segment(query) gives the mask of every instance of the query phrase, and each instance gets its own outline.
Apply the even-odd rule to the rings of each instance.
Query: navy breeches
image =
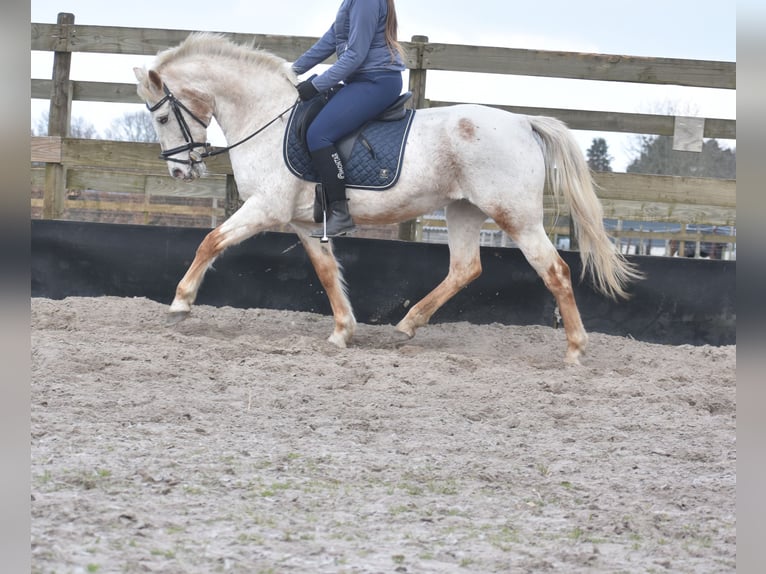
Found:
[[[310,151],[334,145],[341,139],[381,113],[397,99],[402,89],[402,72],[361,73],[352,77],[341,90],[336,93],[320,112],[311,124],[307,132],[307,143]]]

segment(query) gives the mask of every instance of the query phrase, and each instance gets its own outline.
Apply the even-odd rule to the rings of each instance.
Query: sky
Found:
[[[477,0],[469,3],[452,0],[398,0],[399,38],[405,42],[415,35],[426,35],[431,42],[654,57],[727,61],[736,61],[737,5],[719,0],[646,0],[628,5],[604,0],[548,0],[544,2],[515,2],[507,0]],[[430,71],[428,75],[426,97],[435,100],[640,113],[667,113],[671,109],[682,115],[736,119],[736,91],[589,81]],[[122,10],[103,0],[31,0],[31,22],[55,23],[58,12],[73,12],[76,24],[309,36],[320,36],[330,26],[341,0],[291,0],[283,3],[262,0],[164,2],[133,0]],[[135,83],[132,66],[148,64],[152,59],[137,56],[73,54],[72,80]],[[585,150],[595,136],[607,139],[613,170],[623,172],[634,151],[636,136],[622,134],[576,131],[577,138]],[[74,102],[72,111],[103,131],[127,108],[112,104]],[[33,78],[50,78],[52,55],[33,52],[31,69]],[[32,100],[32,123],[48,108],[48,101]],[[221,135],[209,134],[213,144],[222,145]]]

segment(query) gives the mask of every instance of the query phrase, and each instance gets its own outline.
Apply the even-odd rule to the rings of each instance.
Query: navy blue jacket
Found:
[[[388,10],[386,0],[343,0],[333,24],[321,38],[293,64],[293,70],[299,75],[309,70],[335,53],[338,59],[330,68],[311,81],[321,93],[342,81],[348,81],[355,73],[390,71],[403,71],[405,67],[399,54],[388,46],[385,39],[385,26]]]

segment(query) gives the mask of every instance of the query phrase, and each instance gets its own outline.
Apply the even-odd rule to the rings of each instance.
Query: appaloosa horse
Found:
[[[574,297],[570,271],[547,236],[543,224],[543,193],[547,185],[557,199],[562,196],[570,203],[584,268],[598,289],[611,298],[626,297],[626,285],[642,275],[615,248],[602,224],[602,207],[594,191],[590,172],[578,145],[564,124],[554,118],[519,115],[480,105],[459,105],[417,111],[412,122],[399,180],[389,190],[348,189],[351,215],[358,224],[385,224],[402,222],[446,206],[450,262],[448,276],[408,312],[395,328],[411,338],[445,302],[481,274],[479,231],[487,216],[494,220],[516,243],[557,301],[567,336],[566,362],[577,363],[588,341]],[[308,236],[314,225],[314,185],[289,173],[282,156],[286,113],[296,104],[296,78],[285,60],[260,49],[236,44],[219,34],[194,33],[176,47],[160,52],[149,68],[135,68],[138,94],[148,105],[171,176],[191,182],[205,173],[204,156],[212,154],[206,140],[206,128],[215,117],[228,143],[231,164],[243,206],[204,238],[190,267],[178,285],[170,310],[171,318],[179,320],[188,316],[207,269],[226,248],[235,245],[267,228],[289,223],[303,244],[331,303],[335,327],[328,341],[345,348],[354,334],[356,322],[332,245]]]

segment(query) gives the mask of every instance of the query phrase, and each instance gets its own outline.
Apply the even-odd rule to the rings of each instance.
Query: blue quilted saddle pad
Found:
[[[415,111],[408,109],[402,119],[383,121],[373,120],[355,132],[344,138],[336,146],[343,161],[345,170],[347,187],[362,189],[383,190],[390,188],[398,181],[408,135]],[[311,102],[300,102],[292,111],[285,131],[283,155],[286,164],[291,173],[304,180],[315,182],[320,181],[313,169],[309,153],[304,141],[299,138],[299,120],[302,115],[301,107]]]

